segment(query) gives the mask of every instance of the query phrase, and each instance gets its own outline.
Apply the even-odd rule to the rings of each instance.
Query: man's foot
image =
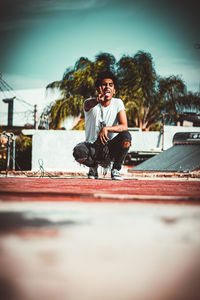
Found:
[[[88,178],[91,179],[98,179],[98,176],[97,167],[90,167],[89,169]]]
[[[123,180],[122,176],[121,178],[120,172],[116,169],[112,169],[111,172],[111,178],[114,180]]]

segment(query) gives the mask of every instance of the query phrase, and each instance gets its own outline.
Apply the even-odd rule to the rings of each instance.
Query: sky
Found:
[[[14,102],[14,125],[22,125],[33,122],[34,103],[38,105],[38,116],[46,106],[60,97],[58,92],[46,96],[45,88],[51,82],[62,79],[64,73],[67,68],[72,67],[80,57],[86,57],[93,61],[98,54],[104,52],[112,54],[118,60],[124,55],[134,56],[140,50],[151,53],[157,74],[165,77],[173,75],[179,76],[185,83],[188,91],[200,92],[200,25],[199,18],[200,4],[199,0],[102,0],[0,0],[0,78],[6,81],[12,88],[17,98]],[[0,124],[7,125],[7,117],[8,105],[1,100],[12,96],[9,91],[6,95],[0,91]]]
[[[86,57],[92,60],[101,52],[107,52],[113,54],[118,61],[123,55],[135,55],[140,49],[152,55],[157,74],[162,76],[179,75],[185,82],[189,91],[199,91],[200,79],[200,25],[199,18],[200,4],[199,0],[131,0],[55,0],[0,0],[0,39],[1,43],[0,52],[0,74],[13,89],[32,89],[45,88],[48,83],[61,79],[67,67],[73,67],[76,61],[81,57]]]

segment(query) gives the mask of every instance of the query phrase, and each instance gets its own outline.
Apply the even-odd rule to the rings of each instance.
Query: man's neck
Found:
[[[104,107],[106,107],[110,105],[112,98],[111,99],[106,101],[100,104]]]

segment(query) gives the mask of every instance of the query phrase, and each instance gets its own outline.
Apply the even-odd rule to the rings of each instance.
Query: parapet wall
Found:
[[[85,140],[85,131],[63,130],[23,130],[24,135],[33,135],[32,150],[32,171],[38,171],[41,166],[47,171],[79,172],[87,172],[87,168],[77,163],[74,159],[72,152],[75,145]],[[134,131],[130,130],[132,137],[132,143],[130,151],[151,151],[157,149],[161,149],[163,144],[163,149],[165,150],[172,146],[172,141],[173,137],[176,132],[183,132],[200,131],[200,127],[190,127],[168,126],[164,126],[164,141],[161,132],[150,132]]]

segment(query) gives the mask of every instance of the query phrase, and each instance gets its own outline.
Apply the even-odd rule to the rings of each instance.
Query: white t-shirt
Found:
[[[104,121],[107,127],[108,126],[114,126],[119,124],[117,117],[118,113],[123,110],[125,110],[125,108],[124,104],[122,100],[118,98],[112,98],[111,101],[110,105],[106,107],[104,107],[100,104],[98,104],[87,112],[84,109],[85,119],[85,131],[86,141],[91,143],[95,142],[98,136],[101,129],[101,122]],[[108,132],[108,136],[110,140],[111,139],[118,133]]]

